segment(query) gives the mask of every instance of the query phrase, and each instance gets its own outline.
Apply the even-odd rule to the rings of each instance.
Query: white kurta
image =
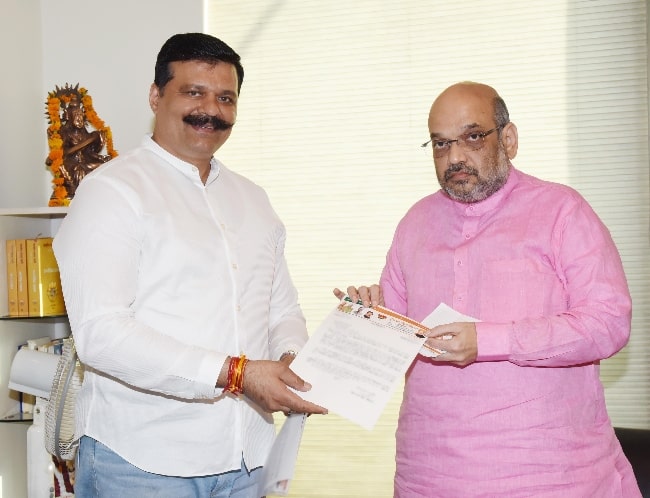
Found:
[[[227,355],[245,354],[252,359],[278,359],[283,351],[299,349],[307,339],[305,323],[284,258],[285,229],[262,189],[213,159],[209,179],[204,186],[195,167],[171,155],[146,136],[140,147],[111,161],[83,179],[54,242],[69,318],[80,359],[88,368],[77,408],[77,432],[95,438],[141,469],[165,475],[188,476],[209,475],[240,468],[242,453],[249,469],[263,465],[275,435],[271,415],[260,411],[245,398],[238,400],[213,387]]]

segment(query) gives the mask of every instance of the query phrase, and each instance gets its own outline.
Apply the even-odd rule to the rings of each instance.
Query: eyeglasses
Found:
[[[484,146],[486,137],[496,131],[500,131],[506,125],[501,125],[484,132],[469,132],[462,135],[455,139],[432,139],[420,145],[422,149],[432,146],[434,157],[439,158],[445,156],[449,151],[453,142],[457,143],[464,151],[475,151],[480,149]]]

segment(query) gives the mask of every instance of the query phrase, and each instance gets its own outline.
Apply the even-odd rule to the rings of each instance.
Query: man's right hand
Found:
[[[374,283],[373,285],[356,287],[352,286],[347,287],[347,294],[354,303],[360,299],[365,307],[380,305],[384,307],[384,300],[382,291],[380,286]],[[338,299],[342,299],[346,294],[346,293],[337,288],[332,291]]]
[[[291,370],[285,362],[265,360],[251,360],[246,365],[244,372],[243,393],[263,410],[270,413],[279,411],[287,413],[328,414],[328,409],[304,400],[288,388],[290,387],[298,391],[306,392],[312,387]]]

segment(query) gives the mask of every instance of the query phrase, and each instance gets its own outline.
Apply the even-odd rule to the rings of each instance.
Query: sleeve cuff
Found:
[[[503,324],[480,322],[476,323],[477,343],[477,361],[501,361],[508,360],[510,355],[510,340],[509,342],[511,324]]]
[[[215,387],[217,380],[227,356],[221,353],[214,352],[210,352],[198,366],[196,385],[196,394],[198,398],[210,398],[221,393],[222,388]]]

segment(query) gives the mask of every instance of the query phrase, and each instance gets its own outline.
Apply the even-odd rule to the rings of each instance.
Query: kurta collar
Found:
[[[143,137],[142,146],[150,150],[157,155],[161,157],[168,163],[184,175],[194,182],[204,186],[197,167],[187,162],[180,159],[167,151],[158,144],[152,138],[152,133]],[[208,178],[205,184],[206,187],[218,178],[220,169],[220,163],[213,156],[210,161],[211,169]]]

